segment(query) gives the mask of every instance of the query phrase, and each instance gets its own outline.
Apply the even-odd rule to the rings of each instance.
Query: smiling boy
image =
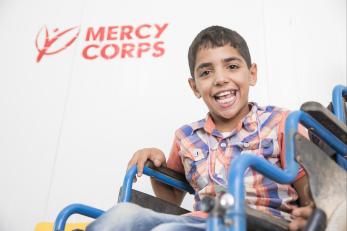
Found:
[[[248,97],[249,91],[249,87],[255,85],[257,80],[257,68],[256,64],[252,64],[249,68],[237,50],[229,45],[207,49],[200,49],[196,57],[196,67],[194,70],[194,78],[189,78],[189,83],[194,93],[198,98],[202,97],[209,110],[209,114],[213,118],[217,131],[224,132],[232,131],[243,117],[249,113]]]
[[[267,160],[275,166],[283,167],[284,155],[283,127],[288,111],[273,106],[261,107],[254,103],[248,101],[249,89],[257,83],[257,65],[252,63],[246,42],[237,32],[218,26],[212,26],[201,31],[196,37],[189,48],[188,57],[191,76],[188,81],[191,88],[197,98],[202,98],[209,111],[205,118],[196,122],[183,126],[176,131],[172,149],[167,162],[163,152],[155,148],[148,148],[137,151],[129,162],[128,167],[137,164],[138,168],[138,176],[142,175],[144,163],[148,160],[152,160],[156,166],[164,165],[176,171],[184,173],[188,181],[195,191],[194,211],[184,216],[177,216],[157,213],[128,203],[118,204],[90,225],[87,230],[190,230],[205,230],[205,225],[207,214],[201,211],[201,201],[204,196],[214,196],[226,190],[228,172],[232,159],[244,153],[251,153]],[[298,197],[301,205],[306,206],[311,202],[308,191],[306,176],[300,171],[293,186],[278,184],[249,168],[245,176],[246,200],[248,205],[271,215],[284,218],[290,220],[290,213],[295,212],[294,221],[289,226],[291,230],[297,230],[303,226],[311,208],[310,206],[304,209],[296,209],[294,205]],[[180,205],[186,193],[152,179],[151,180],[154,192],[159,197],[172,203]]]

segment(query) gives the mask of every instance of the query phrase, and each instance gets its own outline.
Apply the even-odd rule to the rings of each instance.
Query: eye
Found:
[[[203,77],[207,76],[212,72],[209,70],[205,70],[200,72],[199,77]]]
[[[227,68],[231,70],[237,69],[240,67],[238,65],[234,64],[230,64],[230,66],[229,64]]]

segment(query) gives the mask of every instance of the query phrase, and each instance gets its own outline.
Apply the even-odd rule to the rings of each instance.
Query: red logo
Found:
[[[57,28],[53,30],[53,35],[51,38],[49,32],[46,26],[43,26],[39,31],[36,37],[35,44],[36,47],[39,53],[38,54],[36,60],[36,62],[40,62],[40,61],[44,55],[52,55],[62,51],[63,50],[70,46],[77,38],[80,32],[80,28],[78,26],[74,27],[61,31]]]
[[[127,59],[156,58],[162,57],[166,53],[165,44],[165,31],[167,30],[169,23],[163,22],[165,23],[145,23],[137,25],[126,24],[103,26],[92,26],[86,27],[85,33],[80,33],[80,26],[73,27],[62,30],[57,28],[49,30],[45,24],[38,32],[35,41],[35,45],[38,51],[36,62],[39,63],[45,55],[54,55],[64,50],[75,42],[79,36],[83,36],[80,39],[81,57],[86,60],[95,60],[99,59],[104,60]]]

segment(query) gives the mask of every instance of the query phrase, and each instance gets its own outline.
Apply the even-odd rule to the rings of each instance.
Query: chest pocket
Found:
[[[208,170],[208,157],[209,153],[208,146],[202,145],[202,147],[192,147],[184,149],[182,150],[185,150],[180,152],[185,171],[186,178],[191,185],[196,191],[200,191],[201,190],[208,185],[209,181]]]
[[[265,158],[278,158],[279,156],[279,144],[277,138],[266,138],[261,140],[261,142],[257,141],[246,143],[248,142],[242,142],[241,145],[242,150],[241,154],[246,153],[252,153]]]

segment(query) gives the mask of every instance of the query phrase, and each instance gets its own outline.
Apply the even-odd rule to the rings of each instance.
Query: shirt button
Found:
[[[244,148],[247,148],[251,145],[247,142],[244,142],[243,145]]]
[[[221,148],[226,148],[227,144],[224,142],[223,142],[220,144]]]
[[[193,152],[194,157],[198,157],[199,155],[199,150],[197,149],[196,148]]]

